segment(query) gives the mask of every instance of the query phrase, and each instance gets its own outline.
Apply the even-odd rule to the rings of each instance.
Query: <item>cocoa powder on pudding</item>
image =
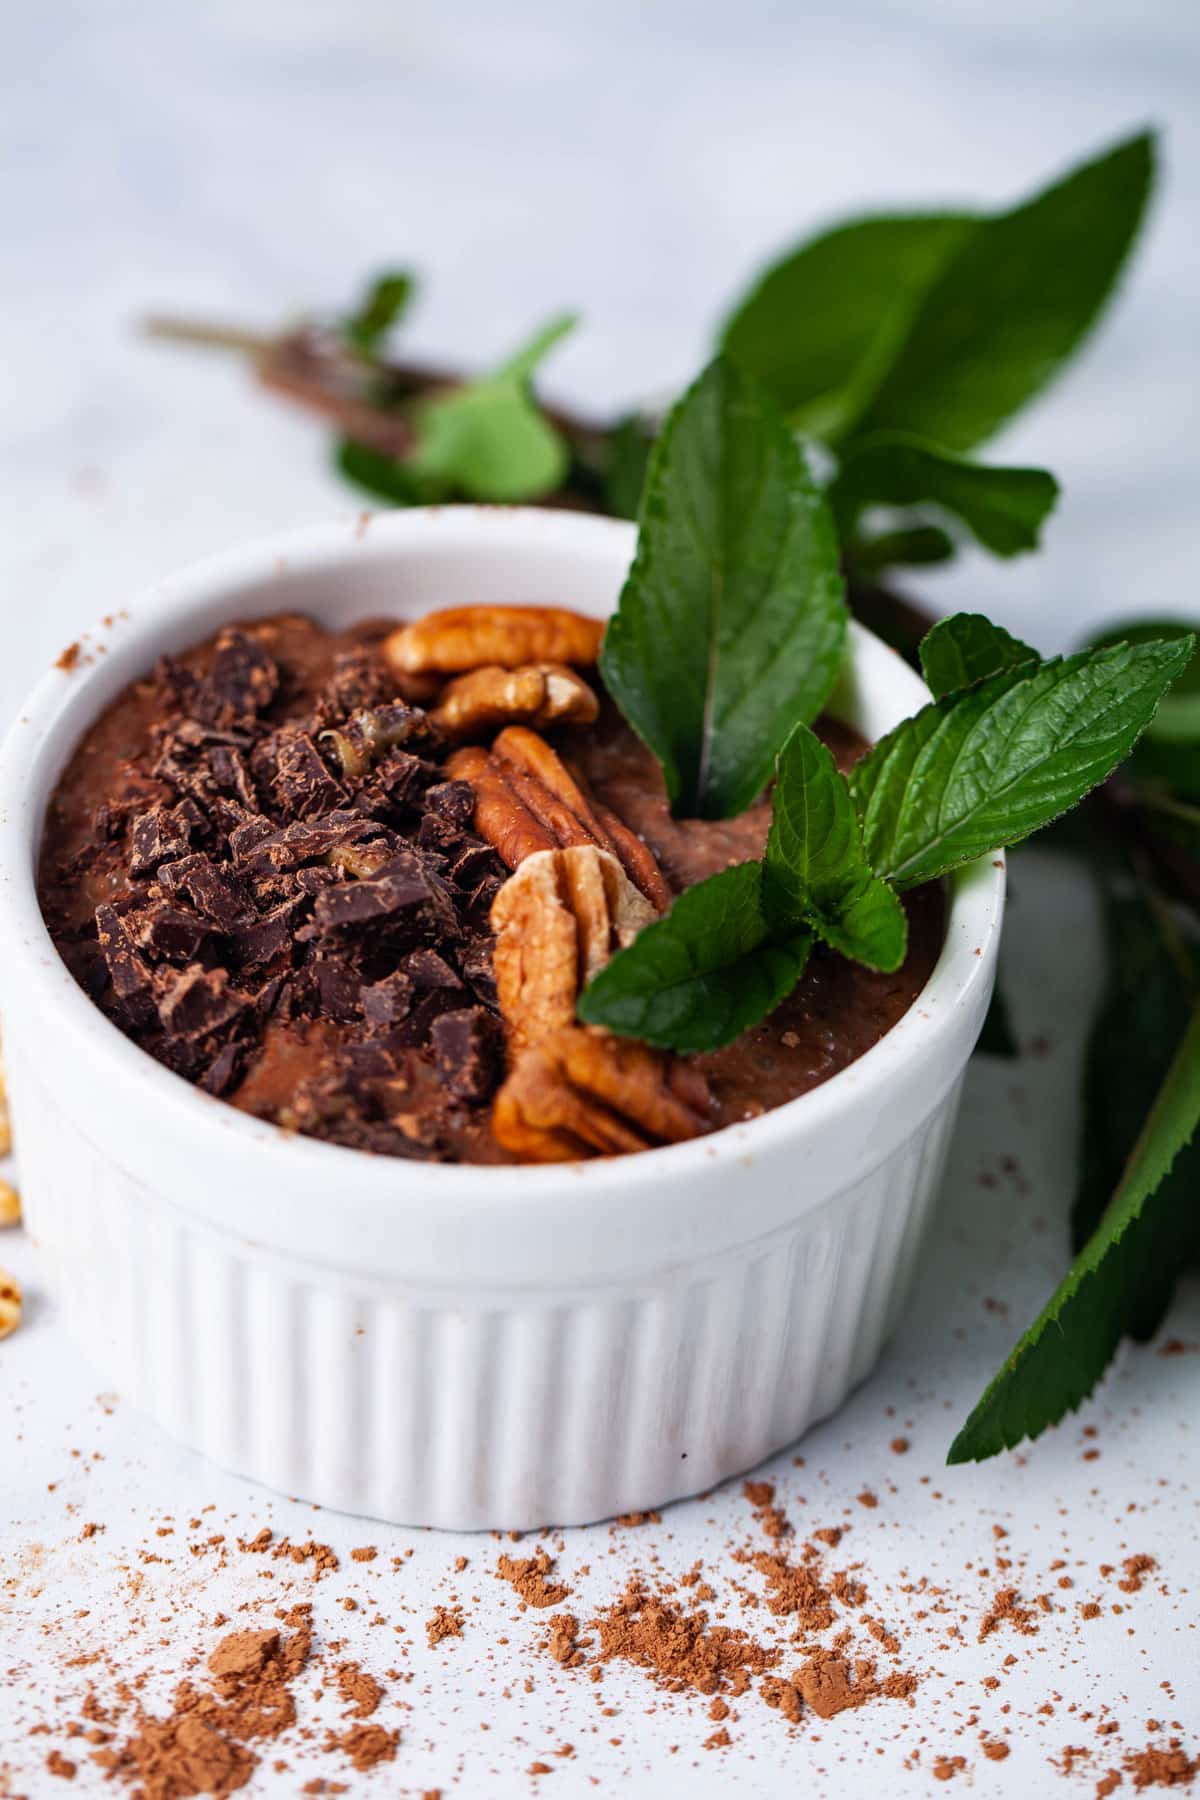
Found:
[[[487,1163],[515,1160],[491,1132],[491,1102],[504,1070],[489,911],[510,870],[475,828],[475,793],[466,781],[446,778],[450,746],[422,708],[405,701],[379,646],[389,626],[372,622],[330,633],[308,618],[286,615],[223,631],[129,687],[91,728],[70,759],[49,805],[38,886],[54,943],[77,980],[116,1025],[180,1077],[261,1118],[340,1144],[404,1157]],[[706,1130],[746,1121],[809,1090],[867,1051],[906,1011],[930,975],[944,935],[944,896],[936,886],[909,895],[910,952],[898,973],[882,976],[818,948],[796,990],[771,1016],[721,1052],[688,1060],[707,1083]],[[761,850],[770,821],[767,801],[730,821],[673,820],[656,761],[607,706],[597,722],[546,733],[603,814],[656,861],[670,893]],[[847,728],[825,719],[818,727],[844,767],[865,747]],[[364,716],[372,723],[371,755],[359,755],[350,741]]]

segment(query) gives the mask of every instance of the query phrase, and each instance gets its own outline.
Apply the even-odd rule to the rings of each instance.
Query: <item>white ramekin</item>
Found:
[[[631,526],[563,512],[453,508],[395,513],[305,531],[221,556],[161,584],[87,641],[73,671],[46,674],[0,753],[0,956],[5,1042],[27,1218],[72,1329],[100,1375],[180,1438],[225,1465],[293,1495],[397,1522],[464,1528],[576,1523],[661,1505],[752,1466],[834,1409],[871,1368],[898,1316],[939,1180],[963,1074],[990,997],[1004,897],[1003,859],[985,859],[954,879],[945,947],[927,987],[902,1021],[863,1058],[816,1090],[746,1126],[632,1158],[493,1170],[397,1162],[286,1134],[204,1095],[145,1056],[90,1003],[59,959],[40,917],[33,874],[45,805],[69,752],[100,710],[162,653],[181,650],[225,622],[295,608],[336,626],[370,614],[417,615],[435,605],[477,602],[561,603],[602,616],[611,610],[635,545]],[[873,738],[928,699],[919,678],[876,638],[855,627],[848,672],[832,709]]]

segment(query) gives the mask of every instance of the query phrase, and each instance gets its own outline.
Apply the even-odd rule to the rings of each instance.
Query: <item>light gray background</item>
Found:
[[[337,306],[377,264],[412,263],[426,276],[413,347],[486,363],[557,307],[578,306],[586,323],[551,366],[558,391],[596,406],[673,392],[695,369],[724,306],[768,254],[842,211],[892,203],[1008,201],[1075,157],[1148,120],[1165,126],[1165,177],[1142,255],[1102,337],[1063,386],[996,444],[997,455],[1049,465],[1067,489],[1042,556],[1007,566],[972,558],[924,586],[939,607],[981,606],[1050,650],[1128,611],[1197,608],[1196,458],[1200,191],[1200,12],[1185,0],[976,3],[864,0],[819,7],[780,3],[435,4],[260,0],[8,0],[0,12],[0,718],[74,632],[186,558],[354,504],[326,472],[324,436],[219,361],[141,344],[132,323],[150,305],[270,323],[309,303]],[[929,1778],[930,1748],[966,1752],[980,1795],[1058,1790],[1045,1758],[1083,1729],[1033,1715],[1048,1678],[1071,1704],[1111,1704],[1130,1725],[1162,1711],[1164,1658],[1195,1730],[1200,1663],[1185,1590],[1196,1583],[1199,1359],[1126,1352],[1089,1417],[1101,1430],[1102,1459],[1084,1463],[1080,1420],[1017,1459],[951,1475],[938,1469],[951,1428],[1055,1277],[1071,1180],[1079,1039],[1098,970],[1095,917],[1070,873],[1024,858],[1006,948],[1021,1037],[1051,1044],[1016,1070],[976,1064],[935,1246],[901,1340],[845,1414],[807,1440],[805,1485],[834,1516],[868,1482],[889,1496],[853,1540],[879,1593],[907,1567],[956,1585],[1002,1519],[1028,1556],[1112,1560],[1123,1545],[1161,1556],[1166,1587],[1080,1640],[1069,1608],[1044,1625],[1037,1665],[1010,1678],[1009,1762],[991,1765],[952,1733],[968,1705],[945,1678],[928,1678],[915,1715],[879,1758],[864,1714],[794,1737],[760,1708],[745,1708],[737,1755],[702,1754],[703,1708],[650,1717],[640,1682],[609,1676],[623,1748],[606,1750],[580,1685],[542,1683],[516,1717],[495,1699],[516,1666],[482,1658],[489,1631],[516,1631],[497,1585],[448,1674],[418,1640],[411,1659],[428,1691],[396,1765],[358,1792],[440,1783],[468,1794],[527,1793],[529,1757],[572,1735],[583,1753],[554,1772],[555,1796],[658,1782],[692,1792],[946,1792]],[[87,1605],[97,1634],[127,1609],[119,1557],[160,1515],[206,1500],[298,1533],[310,1517],[200,1466],[133,1416],[94,1407],[100,1380],[71,1346],[23,1239],[5,1236],[0,1253],[30,1287],[29,1324],[0,1350],[0,1541],[18,1585],[0,1603],[5,1663],[45,1683],[44,1621]],[[732,1492],[671,1513],[657,1546],[673,1568],[714,1550],[745,1513]],[[324,1536],[417,1551],[403,1578],[409,1601],[438,1593],[458,1544],[323,1518]],[[19,1687],[0,1690],[0,1749],[30,1794],[48,1786]],[[1008,1644],[962,1651],[971,1704]],[[25,1577],[18,1553],[36,1538],[56,1560],[50,1583]],[[608,1547],[607,1534],[568,1534],[567,1572]],[[1200,1338],[1200,1300],[1192,1289],[1169,1324],[1178,1336]],[[110,1522],[95,1557],[70,1547],[83,1516]],[[890,1458],[888,1405],[911,1421],[912,1453]],[[88,1478],[66,1455],[69,1442],[101,1446],[107,1460]],[[791,1503],[801,1480],[785,1456],[776,1471]],[[902,1768],[921,1731],[929,1736],[921,1772]]]

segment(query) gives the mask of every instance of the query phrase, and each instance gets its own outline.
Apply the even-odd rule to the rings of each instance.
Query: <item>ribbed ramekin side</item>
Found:
[[[872,1176],[740,1253],[702,1260],[620,1287],[429,1293],[307,1264],[198,1225],[124,1171],[72,1123],[18,1041],[8,1047],[30,1228],[44,1248],[70,1324],[103,1380],[213,1460],[283,1491],[341,1509],[408,1523],[467,1528],[573,1523],[661,1505],[749,1468],[835,1409],[871,1368],[899,1309],[940,1173],[957,1103],[957,1085]]]

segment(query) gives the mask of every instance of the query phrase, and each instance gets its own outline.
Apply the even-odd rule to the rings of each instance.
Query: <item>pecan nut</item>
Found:
[[[382,644],[385,657],[394,669],[404,675],[435,673],[452,674],[492,664],[513,669],[525,664],[550,662],[583,667],[595,663],[604,631],[604,623],[565,608],[477,605],[438,610],[391,633]]]
[[[599,715],[599,704],[594,692],[582,678],[562,663],[527,664],[511,670],[495,665],[478,668],[456,678],[447,685],[431,717],[446,736],[456,743],[484,737],[504,726],[518,723],[541,728],[569,724],[591,725]]]
[[[537,853],[526,858],[499,891],[490,911],[495,940],[493,958],[498,1000],[512,1055],[518,1055],[545,1035],[574,1023],[577,996],[617,949],[625,947],[657,913],[631,882],[613,856],[591,844]]]
[[[497,736],[490,754],[473,747],[454,752],[446,764],[450,777],[467,781],[476,793],[475,828],[513,869],[527,856],[541,850],[591,844],[614,854],[636,886],[660,913],[670,906],[671,893],[648,847],[612,813],[592,803],[554,750],[534,732],[522,726],[509,726]]]
[[[636,1042],[617,1039],[604,1032],[576,1025],[556,1031],[520,1056],[494,1101],[492,1123],[498,1144],[524,1160],[542,1162],[574,1160],[593,1154],[624,1154],[694,1138],[708,1129],[709,1094],[703,1076],[688,1064]]]

